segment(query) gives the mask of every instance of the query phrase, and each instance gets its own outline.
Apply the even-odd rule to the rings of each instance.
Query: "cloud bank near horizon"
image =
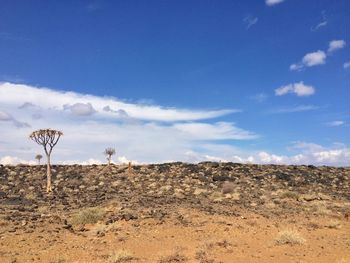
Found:
[[[258,138],[258,135],[251,131],[238,127],[232,122],[215,121],[215,118],[241,111],[236,109],[198,110],[164,107],[157,105],[148,105],[126,102],[110,97],[95,96],[73,92],[64,92],[46,88],[39,88],[27,85],[3,83],[0,86],[0,131],[5,142],[0,142],[0,156],[6,156],[2,163],[17,162],[32,158],[31,155],[42,150],[39,146],[28,140],[28,134],[33,130],[43,128],[51,128],[61,130],[66,134],[60,141],[53,157],[60,161],[73,160],[103,160],[102,150],[106,147],[116,147],[119,156],[143,162],[148,162],[184,159],[186,152],[191,151],[203,142],[216,142],[226,140],[252,140]]]
[[[107,146],[116,148],[117,153],[114,159],[115,163],[123,163],[131,160],[135,163],[156,163],[176,161],[190,162],[211,161],[227,161],[247,163],[266,163],[287,164],[350,165],[350,150],[346,145],[326,147],[321,146],[309,148],[304,145],[313,145],[304,142],[303,147],[294,147],[290,155],[280,155],[272,153],[265,149],[248,150],[234,146],[235,141],[250,141],[259,140],[260,135],[255,132],[239,127],[235,122],[217,121],[216,118],[241,111],[236,109],[198,110],[165,107],[158,105],[146,105],[122,101],[115,98],[96,96],[71,92],[64,92],[51,89],[8,83],[0,83],[0,131],[2,135],[0,143],[0,164],[9,164],[24,163],[35,164],[34,157],[37,153],[42,153],[42,147],[27,139],[29,134],[32,130],[43,128],[51,128],[64,131],[64,135],[54,150],[53,157],[53,163],[68,164],[78,163],[82,164],[105,163],[103,151]],[[310,87],[306,89],[288,89],[288,93],[295,93],[301,95],[310,95]]]

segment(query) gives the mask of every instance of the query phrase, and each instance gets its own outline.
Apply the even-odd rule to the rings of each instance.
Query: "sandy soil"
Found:
[[[7,234],[1,236],[0,246],[0,258],[3,263],[14,262],[111,262],[113,254],[125,250],[135,259],[115,261],[116,262],[243,262],[346,262],[350,262],[350,223],[347,219],[334,216],[310,217],[287,215],[274,218],[266,218],[256,214],[240,211],[240,216],[222,216],[211,215],[191,209],[178,209],[175,214],[168,219],[161,221],[153,219],[132,220],[128,221],[123,220],[107,225],[101,223],[86,225],[83,231],[75,231],[67,229],[62,229],[61,225],[48,222],[32,231],[18,229],[15,233],[11,233],[11,225],[2,223],[0,229]],[[304,240],[303,244],[277,244],[278,233],[287,229],[292,229],[299,233]]]
[[[197,165],[181,163],[135,166],[130,174],[127,167],[114,165],[86,166],[77,165],[67,166],[53,166],[53,192],[49,194],[45,192],[46,171],[44,166],[0,166],[0,263],[17,263],[35,262],[56,263],[93,262],[100,263],[141,262],[160,263],[183,262],[214,263],[281,262],[350,263],[350,167],[281,166],[206,162]]]

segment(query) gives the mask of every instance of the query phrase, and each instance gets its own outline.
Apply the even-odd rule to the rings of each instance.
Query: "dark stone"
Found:
[[[220,182],[225,181],[229,181],[232,179],[228,176],[218,175],[214,175],[212,179],[214,180],[212,181],[218,181]]]

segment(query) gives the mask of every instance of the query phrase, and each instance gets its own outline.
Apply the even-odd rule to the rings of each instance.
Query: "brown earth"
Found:
[[[350,262],[350,168],[302,166],[250,165],[228,163],[201,163],[197,165],[180,163],[134,166],[132,174],[128,174],[127,167],[114,165],[108,166],[53,166],[53,193],[45,194],[45,166],[0,166],[0,262],[137,262],[196,262],[200,263],[237,262]]]

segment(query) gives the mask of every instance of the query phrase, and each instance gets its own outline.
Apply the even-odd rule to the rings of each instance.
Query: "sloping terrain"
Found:
[[[53,193],[45,193],[46,166],[0,166],[0,256],[3,262],[192,262],[350,262],[350,168],[262,165],[206,162],[197,165],[180,163],[134,166],[130,174],[126,166],[90,165],[53,166]]]

